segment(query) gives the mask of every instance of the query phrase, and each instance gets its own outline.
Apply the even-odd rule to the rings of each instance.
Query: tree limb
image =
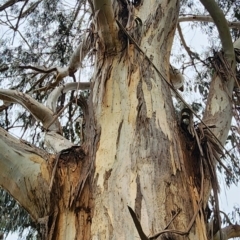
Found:
[[[222,11],[214,0],[200,0],[201,2],[210,14],[214,21],[218,30],[222,45],[223,52],[222,57],[222,66],[218,63],[223,70],[226,76],[226,79],[224,78],[220,71],[216,71],[212,79],[205,112],[204,113],[203,120],[208,126],[213,125],[218,126],[212,130],[217,139],[221,146],[225,143],[230,127],[232,116],[232,94],[234,85],[235,73],[235,55],[232,40],[229,29],[228,24]],[[215,200],[215,204],[216,216],[219,232],[219,239],[224,240],[223,234],[221,230],[221,225],[219,209],[217,186],[217,179],[215,170],[218,156],[211,157],[211,148],[209,145],[207,153],[209,157],[205,158],[208,159],[209,170],[211,175],[211,183],[214,195]],[[210,195],[210,189],[206,191],[206,195]]]
[[[48,108],[41,104],[37,101],[28,95],[15,90],[10,90],[0,89],[0,98],[1,100],[13,103],[18,103],[22,105],[25,108],[30,111],[31,114],[38,120],[42,122],[44,128],[47,128],[48,125],[51,131],[60,132],[61,132],[61,129],[59,121],[57,120],[49,126],[50,122],[51,124],[52,119],[54,116],[53,112]]]
[[[41,0],[38,1],[34,3],[26,10],[21,14],[21,18],[23,18],[27,16],[35,10],[38,5],[43,1]]]
[[[72,55],[70,59],[69,65],[67,67],[61,68],[57,67],[57,70],[58,74],[55,82],[58,83],[65,77],[68,76],[72,76],[78,69],[81,65],[83,60],[92,47],[93,39],[91,32],[89,32],[85,34],[82,41],[78,46]]]
[[[0,99],[8,102],[9,103],[18,103],[20,104],[28,110],[29,110],[32,115],[43,124],[44,129],[46,130],[45,137],[46,144],[48,148],[52,151],[57,152],[71,147],[75,145],[69,141],[62,136],[61,135],[62,131],[61,126],[59,122],[57,116],[55,119],[55,114],[47,107],[46,107],[28,95],[22,93],[15,90],[8,90],[0,89]],[[74,84],[70,84],[70,86],[74,86]]]
[[[71,82],[73,83],[68,83],[59,87],[54,89],[50,94],[47,100],[46,105],[47,107],[53,111],[53,113],[56,113],[56,108],[58,99],[60,96],[62,94],[72,90],[85,90],[90,88],[90,82]]]
[[[21,2],[26,0],[10,0],[8,1],[4,4],[1,6],[0,7],[0,11],[2,11],[11,6],[18,2]]]
[[[202,22],[213,22],[214,24],[214,21],[212,17],[211,16],[197,15],[191,15],[187,16],[180,16],[178,20],[179,24],[181,22],[189,22],[187,21],[195,22],[193,21]],[[227,21],[228,27],[231,28],[235,28],[240,29],[240,22],[233,22]]]
[[[34,70],[38,72],[46,73],[50,73],[57,70],[58,69],[54,67],[49,69],[44,68],[36,66],[27,65],[25,66],[18,66],[18,68],[23,69],[30,69]]]
[[[47,206],[50,206],[50,195],[48,189],[50,181],[50,176],[47,165],[47,161],[50,157],[45,152],[33,146],[15,138],[0,127],[0,167],[1,171],[0,178],[0,185],[12,195],[20,204],[23,207],[28,211],[35,220],[48,214],[50,210]]]
[[[201,2],[210,14],[213,19],[214,23],[215,23],[219,33],[223,48],[224,53],[226,54],[226,58],[227,58],[230,65],[231,66],[235,69],[235,64],[234,57],[235,57],[232,40],[229,29],[228,24],[222,11],[218,5],[215,1],[216,0],[200,0]]]
[[[221,229],[222,235],[222,240],[226,240],[231,238],[240,237],[240,225],[230,225],[226,227]],[[213,240],[220,240],[220,234],[218,230],[217,234],[214,235]]]
[[[28,65],[26,66],[19,66],[19,68],[24,69],[31,69],[39,72],[48,73],[55,71],[58,73],[56,78],[54,82],[52,84],[51,82],[51,87],[55,87],[58,83],[62,81],[64,77],[71,76],[78,70],[81,65],[83,60],[87,54],[91,49],[93,44],[93,38],[91,32],[87,32],[84,36],[82,41],[75,50],[72,55],[70,59],[69,64],[67,67],[53,67],[49,69],[44,68],[35,66]],[[45,87],[40,89],[43,90],[47,89],[50,87],[48,86]]]
[[[230,126],[232,115],[232,100],[231,98],[233,90],[234,85],[235,63],[235,55],[232,41],[227,22],[221,10],[218,6],[214,0],[200,0],[209,12],[211,15],[218,29],[223,48],[224,55],[226,58],[226,66],[228,70],[227,76],[228,76],[227,81],[222,80],[221,77],[216,74],[215,73],[212,79],[205,112],[203,117],[203,121],[208,125],[215,125],[218,127],[212,130],[222,144],[225,143]]]

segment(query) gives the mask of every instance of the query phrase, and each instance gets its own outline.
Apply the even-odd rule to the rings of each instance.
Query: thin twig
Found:
[[[14,28],[15,32],[14,33],[13,40],[14,42],[15,33],[18,29],[18,27],[21,17],[24,7],[25,7],[29,0],[26,0],[23,5],[21,9],[17,20],[16,27]]]
[[[50,73],[54,71],[57,71],[56,67],[55,67],[48,69],[42,69],[44,68],[28,65],[24,66],[18,66],[18,68],[23,69],[31,69],[39,72],[46,73]]]
[[[47,125],[46,130],[47,131],[50,126],[54,123],[61,114],[72,102],[73,101],[69,101],[59,112],[55,115],[51,122]]]

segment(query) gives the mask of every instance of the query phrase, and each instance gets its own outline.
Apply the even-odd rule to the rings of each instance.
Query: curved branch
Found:
[[[89,32],[85,34],[82,41],[78,46],[72,55],[70,59],[69,65],[67,67],[61,68],[58,67],[57,70],[58,74],[55,82],[60,82],[64,77],[68,76],[72,76],[81,66],[83,60],[87,54],[91,49],[93,44],[93,38],[91,34],[91,32]]]
[[[225,240],[236,237],[240,237],[240,225],[230,225],[222,229],[221,230],[222,236],[222,240]],[[219,231],[214,235],[213,240],[220,240],[220,233]]]
[[[228,24],[222,11],[214,0],[200,0],[201,2],[210,14],[213,19],[214,23],[215,23],[219,33],[223,48],[224,53],[225,53],[229,63],[233,68],[234,70],[235,66],[234,62],[234,56],[235,58],[232,40],[229,29]]]
[[[45,130],[47,130],[45,134],[45,142],[47,146],[51,151],[58,152],[64,149],[65,149],[69,148],[75,145],[69,141],[59,134],[60,133],[62,132],[60,124],[58,120],[50,109],[41,104],[26,94],[24,94],[15,90],[8,90],[0,89],[0,99],[1,99],[8,102],[9,103],[18,103],[30,111],[30,112],[37,120],[41,121]],[[74,84],[70,84],[70,86],[74,87]]]
[[[90,82],[71,82],[73,83],[68,83],[53,90],[50,94],[47,100],[46,105],[47,107],[53,111],[54,114],[56,111],[57,101],[61,94],[65,93],[72,90],[85,90],[90,88]]]
[[[214,125],[217,127],[211,130],[218,140],[218,141],[222,147],[224,145],[227,138],[231,123],[232,117],[232,95],[235,79],[235,55],[232,41],[229,29],[228,24],[223,13],[214,0],[200,0],[210,14],[214,21],[218,30],[220,37],[222,43],[223,53],[219,54],[219,65],[227,77],[223,80],[223,74],[220,73],[220,71],[216,71],[212,78],[205,111],[203,117],[203,122],[208,126]],[[219,212],[218,200],[216,190],[213,186],[214,193],[214,197],[216,201],[216,211]],[[203,196],[209,196],[211,190],[207,189]],[[224,240],[222,231],[220,229],[219,233],[219,238]],[[219,216],[217,222],[219,229],[221,225]],[[212,162],[212,163],[215,170],[216,165],[216,161]],[[205,200],[204,205],[207,204]]]
[[[180,16],[178,20],[179,24],[181,22],[189,22],[187,21],[195,22],[193,21],[202,22],[213,22],[214,24],[214,21],[212,17],[211,16],[199,15],[191,15],[187,16]],[[233,22],[227,21],[228,26],[229,28],[233,28],[240,29],[240,22]]]
[[[8,102],[21,104],[24,108],[28,109],[33,116],[38,120],[42,122],[44,128],[46,128],[50,125],[49,131],[50,130],[57,132],[61,132],[61,129],[59,121],[57,119],[54,123],[50,124],[53,118],[54,116],[53,112],[48,108],[41,104],[37,101],[28,95],[15,90],[10,90],[0,89],[0,99]]]
[[[0,11],[2,11],[9,7],[10,7],[16,3],[18,2],[22,2],[26,0],[10,0],[8,1],[4,4],[1,6],[0,7]]]
[[[81,64],[83,60],[87,54],[91,49],[93,45],[93,38],[90,31],[84,35],[82,42],[81,42],[73,53],[70,59],[69,64],[67,67],[53,67],[49,69],[48,69],[41,67],[33,66],[29,65],[25,66],[19,66],[19,68],[24,69],[31,69],[39,72],[46,73],[50,73],[54,71],[57,71],[57,76],[55,80],[50,86],[55,87],[59,82],[63,80],[64,77],[71,76],[81,67]],[[42,89],[44,89],[48,88],[48,86],[47,86]]]
[[[7,132],[0,127],[0,167],[1,171],[0,178],[0,185],[12,195],[20,204],[23,207],[28,211],[34,220],[47,215],[50,210],[47,206],[50,206],[50,194],[48,188],[50,181],[50,175],[47,164],[47,160],[49,160],[49,156],[42,150],[24,143],[24,142],[13,137]]]
[[[208,125],[215,125],[217,126],[213,131],[216,136],[223,145],[227,138],[228,133],[230,126],[232,115],[232,94],[234,85],[235,63],[235,55],[232,40],[230,34],[228,25],[226,20],[221,10],[218,6],[214,0],[200,0],[209,12],[211,15],[218,29],[224,52],[224,56],[227,61],[224,62],[227,73],[226,74],[227,78],[226,81],[222,80],[220,76],[216,72],[212,78],[212,79],[209,93],[205,112],[203,117],[203,121]]]

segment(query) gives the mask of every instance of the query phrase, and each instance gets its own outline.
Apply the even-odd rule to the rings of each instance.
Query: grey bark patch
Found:
[[[148,118],[147,115],[146,103],[144,98],[144,94],[142,88],[142,81],[140,81],[137,87],[137,92],[138,104],[137,108],[138,112],[136,122],[136,133],[135,131],[136,136],[135,141],[131,147],[132,156],[137,161],[143,161],[142,163],[149,160],[154,162],[156,174],[155,175],[156,177],[160,177],[168,172],[168,173],[172,172],[170,171],[171,165],[168,160],[171,159],[170,150],[169,151],[171,143],[168,138],[160,128],[156,124],[155,113],[152,118]],[[144,154],[141,152],[144,148]]]
[[[170,23],[171,22],[172,22],[174,18],[173,13],[173,8],[169,9],[166,19],[166,22]],[[165,31],[165,35],[166,33],[165,38],[165,40],[167,36],[169,32],[169,31]]]
[[[121,133],[122,126],[123,122],[123,120],[122,120],[119,126],[118,130],[118,134],[117,138],[116,145],[118,145]]]
[[[151,45],[154,37],[154,35],[150,35],[150,36],[147,41],[149,45]]]
[[[104,185],[103,183],[105,191],[109,190],[108,189],[108,181],[111,175],[112,169],[111,169],[107,171],[106,171],[104,175]]]
[[[141,191],[140,182],[139,176],[138,174],[136,179],[137,189],[135,201],[135,212],[138,218],[141,219],[141,215],[142,201],[143,196],[142,195]]]
[[[153,28],[156,29],[159,25],[159,23],[164,15],[163,10],[161,6],[161,5],[160,3],[156,10],[154,17],[154,19]]]
[[[146,117],[141,118],[143,117],[141,116],[146,116],[147,114],[147,110],[145,101],[143,92],[142,87],[142,81],[139,81],[139,83],[137,87],[137,94],[138,102],[137,111],[138,111],[136,123],[137,127],[136,125],[136,128],[138,132],[138,128],[147,121],[148,121]]]
[[[153,17],[151,14],[147,19],[144,24],[145,26],[145,31],[144,32],[149,30],[149,29],[153,23]]]
[[[152,88],[152,84],[151,79],[155,79],[155,75],[153,70],[150,66],[150,63],[148,61],[144,61],[141,67],[141,72],[142,78],[146,84],[147,85],[147,89],[150,91]]]
[[[157,34],[157,40],[159,43],[162,39],[164,31],[164,28],[160,29],[162,30]]]

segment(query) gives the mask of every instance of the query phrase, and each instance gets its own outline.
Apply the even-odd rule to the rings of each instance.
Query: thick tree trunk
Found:
[[[177,212],[182,210],[168,228],[185,232],[198,207],[200,200],[200,183],[195,183],[194,174],[200,170],[193,172],[192,163],[198,166],[197,157],[189,156],[185,147],[184,139],[179,132],[169,89],[167,85],[154,70],[150,63],[139,52],[131,41],[125,50],[116,54],[107,55],[98,48],[96,72],[93,90],[93,104],[97,128],[101,133],[96,154],[93,195],[94,201],[94,209],[91,230],[91,239],[133,239],[139,237],[135,226],[128,210],[128,205],[132,208],[140,220],[143,229],[147,236],[151,236],[163,230]],[[165,78],[168,79],[169,56],[178,15],[178,3],[174,1],[161,1],[161,3],[144,1],[138,15],[146,27],[138,38],[138,42],[142,50],[149,56]],[[204,214],[199,214],[189,235],[189,239],[206,239]],[[173,234],[175,239],[182,239],[186,237]]]

